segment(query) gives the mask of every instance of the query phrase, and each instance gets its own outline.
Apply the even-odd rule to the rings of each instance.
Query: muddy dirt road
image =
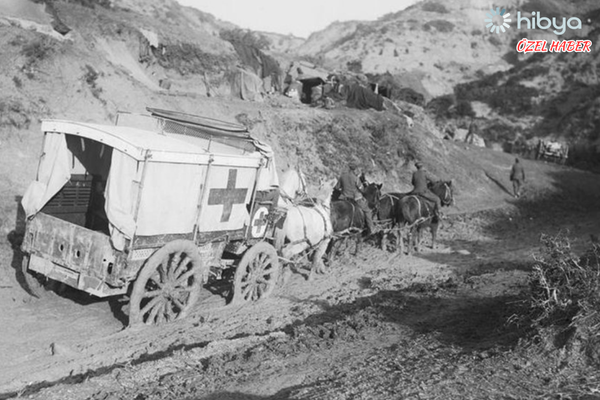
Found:
[[[527,275],[542,232],[552,234],[568,228],[575,250],[586,247],[589,234],[598,232],[600,190],[598,176],[558,167],[531,163],[530,168],[547,179],[549,170],[554,174],[553,185],[533,189],[517,203],[499,189],[500,208],[483,211],[451,210],[440,232],[440,247],[412,256],[400,256],[366,245],[357,256],[345,256],[335,261],[330,274],[308,283],[302,274],[292,273],[283,287],[263,303],[234,307],[225,305],[226,287],[207,289],[191,317],[171,325],[141,330],[124,329],[122,302],[93,299],[73,292],[35,300],[20,288],[17,270],[19,251],[10,251],[12,268],[4,268],[0,300],[3,310],[0,316],[0,398],[14,397],[67,399],[160,398],[230,399],[288,398],[292,399],[341,398],[468,398],[525,398],[558,383],[559,375],[537,373],[499,374],[505,367],[511,371],[535,369],[535,358],[529,363],[510,351],[525,332],[505,325],[527,287]],[[457,202],[472,209],[487,207],[462,193]],[[512,384],[508,397],[488,394]]]

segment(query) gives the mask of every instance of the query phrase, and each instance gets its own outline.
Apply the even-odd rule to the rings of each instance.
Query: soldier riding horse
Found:
[[[410,254],[413,246],[412,241],[417,252],[420,250],[421,232],[423,228],[429,226],[432,234],[432,243],[431,247],[434,248],[439,224],[439,216],[434,214],[435,203],[431,200],[415,194],[410,194],[400,199],[400,208],[402,213],[402,217],[409,231],[408,252]],[[439,197],[442,206],[449,206],[454,203],[452,187],[452,181],[439,181],[437,182],[428,184],[428,189]]]

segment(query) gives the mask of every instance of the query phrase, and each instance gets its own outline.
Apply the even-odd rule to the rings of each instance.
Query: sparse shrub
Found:
[[[51,57],[57,51],[57,42],[56,40],[44,35],[40,35],[34,40],[24,44],[21,50],[21,54],[27,59],[23,69],[29,68]]]
[[[66,0],[67,2],[81,5],[85,7],[92,8],[92,9],[98,6],[106,8],[111,8],[111,6],[112,0]]]
[[[504,85],[499,85],[500,79],[504,76],[501,71],[491,75],[487,75],[478,80],[462,84],[456,85],[454,91],[457,99],[462,100],[485,102],[500,113],[505,115],[509,114],[522,115],[532,110],[532,99],[539,96],[539,90],[531,87],[524,86],[514,79],[507,81]]]
[[[424,96],[411,88],[405,87],[395,92],[394,99],[402,100],[403,101],[420,106],[422,106],[425,104],[425,100]]]
[[[362,61],[360,60],[354,60],[353,61],[349,61],[346,65],[348,70],[351,72],[358,73],[362,73]]]
[[[236,42],[248,46],[254,47],[258,49],[265,50],[269,49],[272,43],[270,39],[263,35],[259,33],[249,30],[238,28],[228,30],[221,30],[219,33],[220,38],[224,40],[228,41],[232,43]]]
[[[200,47],[195,44],[187,43],[161,43],[158,49],[152,49],[153,54],[161,67],[177,71],[180,75],[186,75],[190,73],[214,72],[219,73],[227,70],[229,66],[237,62],[234,57],[229,55],[223,56],[205,52]]]
[[[9,45],[17,47],[23,46],[27,41],[22,35],[18,35],[16,36],[8,42]]]
[[[474,117],[475,113],[472,107],[471,102],[463,100],[458,100],[456,105],[455,110],[456,115],[464,117]]]
[[[480,29],[474,29],[473,31],[472,29],[471,35],[475,36],[480,35],[484,34],[483,33]]]
[[[498,37],[493,35],[489,35],[491,36],[488,36],[488,41],[493,45],[497,47],[499,47],[503,44],[502,43]]]
[[[428,2],[424,4],[423,4],[421,8],[423,11],[430,12],[434,12],[444,14],[449,13],[448,9],[442,4],[441,3],[433,2]]]
[[[100,75],[92,66],[86,65],[84,73],[83,79],[90,88],[92,95],[99,100],[104,104],[106,104],[105,100],[101,98],[102,88],[97,85],[97,80]]]
[[[395,56],[393,57],[398,57],[399,55],[398,51],[396,50],[398,49],[394,49],[393,55]]]
[[[444,119],[449,117],[448,113],[450,109],[455,103],[455,99],[453,95],[444,95],[435,98],[430,101],[426,106],[426,110],[434,116],[434,119]]]
[[[31,122],[28,111],[25,108],[22,103],[17,100],[7,99],[2,99],[0,102],[0,127],[10,127],[18,129],[27,129]]]
[[[372,165],[373,162],[377,163],[379,168],[388,171],[394,169],[397,164],[397,154],[412,150],[406,148],[406,144],[398,140],[400,133],[406,129],[404,119],[397,117],[378,119],[366,119],[363,124],[348,124],[349,120],[340,115],[315,127],[312,132],[317,144],[318,151],[322,155],[321,160],[328,169],[333,171],[340,170],[352,159],[359,161],[363,166]],[[372,159],[374,154],[378,155],[376,159]]]
[[[596,244],[582,257],[573,254],[568,237],[562,232],[556,236],[542,235],[541,239],[543,247],[540,254],[535,256],[536,263],[530,277],[531,297],[530,301],[531,317],[534,325],[549,341],[552,345],[560,347],[570,344],[572,348],[580,349],[594,363],[599,364],[600,334],[600,246]]]
[[[15,87],[20,88],[22,87],[22,82],[20,78],[16,76],[13,76],[13,81],[15,85]]]
[[[423,30],[426,31],[430,31],[432,27],[433,28],[440,32],[444,33],[448,33],[452,32],[455,26],[454,24],[448,21],[444,20],[433,20],[423,24]]]

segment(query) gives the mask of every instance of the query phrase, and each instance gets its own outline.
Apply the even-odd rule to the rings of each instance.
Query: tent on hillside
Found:
[[[243,65],[251,69],[263,82],[263,87],[266,92],[281,92],[283,88],[283,74],[281,69],[277,60],[256,47],[244,44],[240,42],[231,42]]]
[[[256,75],[241,68],[237,68],[234,70],[229,72],[226,77],[230,87],[230,95],[235,98],[240,98],[244,100],[255,101],[263,101],[264,88],[263,87],[263,81]]]
[[[324,81],[326,81],[328,76],[329,76],[329,72],[313,64],[303,61],[295,61],[291,63],[286,72],[286,75],[284,83],[289,84],[295,81],[299,81],[314,78],[320,78]]]
[[[384,100],[382,95],[374,93],[370,88],[355,84],[346,87],[346,104],[348,107],[360,109],[366,109],[373,108],[378,111],[384,110]]]
[[[318,67],[313,64],[303,61],[295,61],[290,64],[286,73],[285,83],[286,85],[285,93],[301,84],[302,88],[298,90],[300,94],[300,100],[306,104],[312,104],[320,98],[319,93],[323,94],[323,85],[327,82],[329,74],[327,71]]]

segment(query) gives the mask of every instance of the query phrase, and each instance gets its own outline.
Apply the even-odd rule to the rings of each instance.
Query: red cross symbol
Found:
[[[237,169],[229,169],[227,185],[225,189],[211,189],[209,193],[208,205],[223,205],[223,211],[220,222],[228,222],[233,208],[233,204],[243,204],[245,200],[248,189],[246,188],[235,188],[237,173]]]
[[[253,217],[251,232],[252,237],[260,237],[264,235],[268,222],[267,218],[268,214],[268,209],[265,207],[259,207],[256,211]]]

